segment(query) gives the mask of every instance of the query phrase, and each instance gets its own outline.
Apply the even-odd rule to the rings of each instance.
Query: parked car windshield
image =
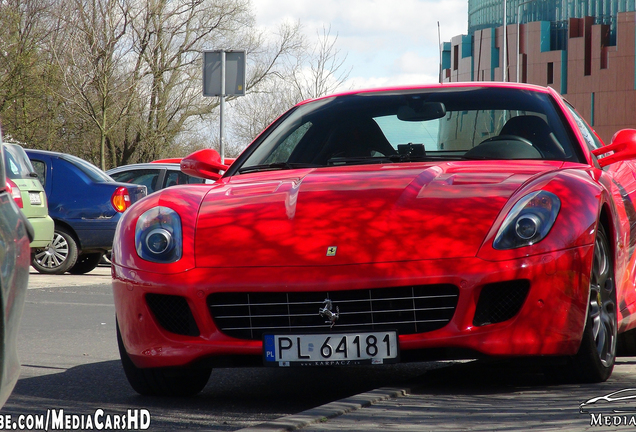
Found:
[[[113,182],[114,180],[104,172],[94,165],[78,157],[69,154],[65,154],[61,156],[61,158],[71,163],[79,168],[83,172],[92,180],[96,182]]]
[[[582,161],[581,151],[572,145],[571,133],[566,128],[550,95],[521,89],[480,87],[458,88],[447,89],[374,92],[353,94],[322,99],[297,106],[248,151],[249,156],[237,171],[241,173],[265,169],[381,162],[398,162],[428,160],[462,160],[541,159],[568,161]]]
[[[5,143],[4,148],[4,157],[7,177],[13,179],[24,179],[31,178],[31,173],[35,171],[30,161],[23,148],[19,145],[15,144]]]

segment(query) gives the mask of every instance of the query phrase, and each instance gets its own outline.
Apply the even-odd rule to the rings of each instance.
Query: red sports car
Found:
[[[214,150],[202,150],[182,159],[181,169],[191,175],[219,180],[213,184],[178,186],[156,192],[132,206],[119,222],[112,258],[113,285],[122,365],[133,388],[141,394],[193,394],[205,387],[212,367],[262,364],[275,367],[376,364],[437,358],[532,357],[556,360],[546,369],[578,381],[599,382],[610,377],[618,350],[636,346],[632,330],[636,325],[636,209],[636,130],[622,130],[607,147],[568,102],[551,88],[499,83],[471,83],[356,91],[299,103],[266,129],[230,167],[224,166]]]

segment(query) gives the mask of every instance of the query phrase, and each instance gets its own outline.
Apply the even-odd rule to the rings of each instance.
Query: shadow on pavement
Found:
[[[119,359],[76,366],[62,372],[20,379],[1,413],[14,416],[44,414],[50,409],[63,409],[67,414],[93,415],[98,408],[116,415],[125,414],[128,409],[148,409],[152,419],[152,430],[172,430],[184,428],[215,430],[234,430],[271,420],[379,387],[393,385],[398,381],[402,382],[424,373],[431,365],[421,364],[408,366],[339,368],[327,369],[275,369],[265,368],[219,369],[214,370],[206,388],[198,396],[187,398],[143,397],[134,392],[127,382]],[[24,369],[38,367],[25,364]]]

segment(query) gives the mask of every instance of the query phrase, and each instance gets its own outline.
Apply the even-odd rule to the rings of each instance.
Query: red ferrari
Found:
[[[636,130],[621,130],[606,146],[567,101],[551,88],[499,83],[471,83],[356,91],[299,103],[261,133],[230,167],[222,165],[217,152],[203,149],[181,160],[181,171],[218,182],[165,188],[130,207],[118,225],[111,261],[120,355],[129,383],[140,394],[184,395],[197,393],[206,385],[212,368],[260,364],[273,367],[340,366],[449,358],[505,357],[549,359],[547,370],[580,382],[601,382],[610,376],[618,352],[635,352],[636,268]]]

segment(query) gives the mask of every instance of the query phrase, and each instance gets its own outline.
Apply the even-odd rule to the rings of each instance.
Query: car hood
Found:
[[[339,265],[447,258],[471,257],[476,255],[494,221],[512,194],[530,178],[559,168],[562,163],[546,161],[524,162],[499,163],[471,162],[449,162],[438,164],[392,164],[279,171],[236,176],[223,180],[208,193],[201,206],[196,230],[195,253],[197,266],[230,267]]]

